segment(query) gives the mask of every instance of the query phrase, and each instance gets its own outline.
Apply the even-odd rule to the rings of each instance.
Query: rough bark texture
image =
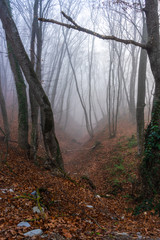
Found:
[[[8,37],[6,36],[7,43],[8,47],[8,55],[11,67],[14,77],[16,88],[18,100],[18,145],[23,149],[28,151],[29,150],[28,135],[28,105],[27,100],[26,87],[25,85],[23,76],[18,62],[15,55],[14,56],[13,50],[9,41]]]
[[[146,76],[147,58],[147,51],[143,49],[141,49],[139,66],[138,79],[138,85],[137,104],[136,114],[137,130],[137,134],[138,150],[138,154],[141,155],[143,154],[144,150],[144,117],[145,99],[145,88]],[[147,35],[146,22],[144,17],[143,20],[143,28],[142,43],[147,41]]]
[[[27,81],[29,85],[32,89],[34,95],[40,107],[43,121],[42,122],[42,127],[43,137],[46,149],[47,153],[48,151],[48,156],[50,160],[50,167],[54,167],[57,166],[63,168],[63,162],[57,139],[56,140],[54,125],[53,115],[50,103],[37,77],[35,73],[32,65],[26,53],[23,45],[19,36],[19,34],[15,24],[10,14],[6,5],[5,0],[0,0],[0,18],[2,22],[4,30],[12,45],[14,52],[15,55],[22,69]]]
[[[29,86],[29,92],[31,111],[31,118],[32,122],[31,135],[31,139],[30,158],[35,160],[38,147],[38,112],[39,106],[35,98],[31,88]],[[31,62],[33,67],[36,65],[37,59],[34,57],[38,55],[35,52],[35,46],[36,34],[38,30],[38,25],[37,21],[38,15],[38,4],[39,0],[35,0],[34,5],[33,20],[32,25],[31,44],[30,43],[31,49],[30,48],[31,54]]]
[[[143,182],[144,188],[144,194],[151,198],[155,193],[160,193],[160,153],[159,155],[160,147],[160,55],[159,32],[159,28],[158,5],[158,0],[146,0],[145,2],[146,4],[145,9],[147,24],[148,36],[147,51],[149,58],[152,71],[155,81],[155,91],[153,105],[152,114],[152,118],[150,123],[147,129],[145,139],[145,153],[144,151],[145,156],[142,163],[141,168],[141,174]]]

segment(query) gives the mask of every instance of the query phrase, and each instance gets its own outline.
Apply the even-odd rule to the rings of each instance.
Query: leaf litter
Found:
[[[160,218],[151,211],[143,213],[137,216],[132,215],[136,204],[130,196],[132,193],[132,179],[138,176],[138,168],[139,160],[136,155],[136,147],[128,148],[128,139],[135,133],[135,129],[127,123],[127,127],[122,124],[115,139],[108,139],[106,130],[97,133],[93,139],[88,141],[82,146],[74,146],[69,137],[63,137],[62,132],[60,141],[65,163],[65,167],[70,176],[75,182],[61,176],[55,175],[41,166],[35,164],[29,160],[24,152],[14,143],[10,144],[7,160],[7,164],[4,163],[5,147],[5,143],[0,143],[1,148],[0,171],[0,239],[24,239],[24,234],[29,231],[40,228],[43,232],[42,236],[33,237],[36,239],[51,239],[54,234],[60,239],[138,239],[138,236],[144,239],[157,239],[160,235]],[[33,208],[36,202],[33,198],[32,192],[40,190],[40,204],[44,209],[44,213],[34,213]],[[32,227],[16,227],[21,222],[28,222]],[[94,148],[92,148],[97,140],[101,143]],[[94,184],[95,188],[89,183],[89,179]],[[72,151],[66,151],[72,147]],[[38,154],[41,155],[42,151]]]

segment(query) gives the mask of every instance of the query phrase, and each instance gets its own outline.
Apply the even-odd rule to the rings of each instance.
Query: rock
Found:
[[[41,213],[40,209],[36,206],[32,208],[34,213],[39,213],[37,214]],[[42,212],[44,212],[44,208],[42,208]]]
[[[14,192],[14,190],[12,189],[7,190],[10,192]]]
[[[129,236],[128,233],[123,232],[121,233],[116,233],[116,235],[121,236]]]
[[[138,240],[143,238],[140,232],[137,232],[137,234]]]
[[[118,240],[128,240],[132,239],[129,235],[129,234],[124,232],[120,233],[117,233],[116,231],[115,235],[115,239]]]
[[[5,193],[9,192],[13,193],[15,191],[12,189],[0,189],[2,192],[2,193],[6,194]]]
[[[38,192],[34,191],[30,194],[35,198],[37,198],[37,193]]]
[[[27,222],[21,222],[16,226],[21,227],[30,227],[31,225]]]
[[[30,231],[25,233],[24,236],[31,237],[38,236],[42,234],[44,232],[40,229],[34,229],[36,230],[32,230]]]
[[[100,199],[102,197],[100,195],[96,195],[95,197]]]
[[[92,205],[86,205],[86,207],[90,208],[94,208],[93,207]]]

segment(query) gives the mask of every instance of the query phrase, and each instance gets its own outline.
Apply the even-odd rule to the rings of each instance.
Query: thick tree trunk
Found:
[[[153,105],[152,114],[152,118],[150,123],[147,129],[145,139],[145,156],[141,165],[141,174],[143,182],[144,188],[144,194],[151,198],[155,193],[160,193],[160,153],[159,155],[160,147],[160,60],[159,27],[158,4],[158,0],[146,0],[145,2],[146,4],[145,9],[147,24],[148,36],[147,51],[149,58],[152,71],[155,81],[155,91]]]
[[[21,148],[27,151],[28,151],[30,147],[28,141],[28,105],[27,100],[26,87],[21,69],[15,55],[13,51],[12,45],[10,42],[10,40],[6,34],[7,47],[8,49],[8,55],[11,68],[13,74],[16,87],[17,94],[18,100],[18,144],[20,147]],[[11,9],[9,0],[7,0],[7,2],[10,14],[11,14]]]
[[[28,135],[28,105],[27,100],[26,87],[24,81],[24,80],[19,64],[14,54],[9,40],[7,36],[6,37],[8,48],[8,55],[11,67],[14,77],[16,88],[18,100],[18,144],[20,147],[21,148],[28,151],[29,150]]]
[[[15,24],[10,14],[6,5],[5,0],[0,0],[0,18],[2,22],[4,30],[5,30],[6,34],[9,39],[14,51],[14,53],[22,69],[28,83],[31,88],[36,99],[40,107],[42,115],[42,129],[44,142],[48,156],[50,160],[50,167],[58,167],[63,168],[63,162],[58,142],[56,138],[55,133],[53,115],[50,103],[37,77],[35,73],[32,65],[26,53],[23,45],[19,36],[19,34]]]

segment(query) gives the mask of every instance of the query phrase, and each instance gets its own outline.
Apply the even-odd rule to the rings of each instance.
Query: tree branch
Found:
[[[48,22],[59,25],[65,27],[69,29],[73,29],[78,31],[87,33],[88,34],[99,38],[103,40],[112,40],[123,43],[127,45],[130,44],[140,47],[144,49],[147,49],[147,45],[145,44],[140,43],[133,40],[128,40],[122,39],[112,35],[113,36],[108,36],[100,34],[89,29],[85,28],[82,27],[77,24],[72,18],[68,16],[63,12],[61,12],[64,17],[73,24],[73,25],[60,22],[53,19],[39,18],[37,19],[43,22]]]

